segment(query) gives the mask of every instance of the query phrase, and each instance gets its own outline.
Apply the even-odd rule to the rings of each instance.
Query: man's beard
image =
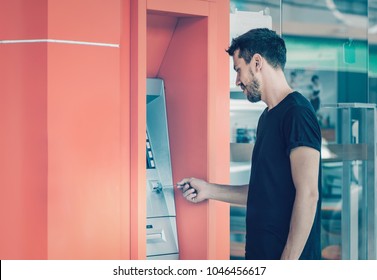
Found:
[[[252,77],[252,82],[245,86],[247,93],[247,98],[250,102],[255,103],[260,101],[261,99],[260,83],[259,82],[255,77],[253,72],[250,69],[250,73]]]

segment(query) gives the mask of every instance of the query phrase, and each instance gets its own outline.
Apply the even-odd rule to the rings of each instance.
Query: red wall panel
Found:
[[[156,14],[148,14],[147,19],[147,77],[149,78],[153,77],[157,77],[160,69],[161,64],[164,58],[170,43],[176,27],[177,23],[177,17],[160,15]]]
[[[51,39],[70,40],[96,42],[109,43],[119,43],[121,26],[120,22],[121,10],[121,3],[125,1],[126,5],[130,1],[115,0],[56,0],[48,0],[48,37]]]
[[[47,36],[47,4],[48,0],[0,0],[0,40],[41,39],[45,39]]]
[[[168,106],[173,133],[172,145],[173,167],[175,181],[188,174],[215,180],[226,180],[226,176],[219,175],[212,165],[227,161],[224,156],[214,156],[214,147],[211,141],[221,134],[217,128],[226,120],[218,114],[218,108],[228,110],[222,101],[227,92],[222,93],[220,99],[214,96],[224,88],[216,80],[219,76],[207,73],[228,73],[227,63],[215,63],[218,52],[210,50],[210,45],[218,48],[217,36],[213,28],[218,25],[213,16],[219,4],[213,1],[186,1],[180,5],[176,0],[155,1],[125,0],[34,0],[0,0],[0,34],[0,40],[51,39],[120,44],[119,48],[55,43],[11,44],[0,44],[0,183],[0,259],[113,259],[126,258],[143,259],[145,255],[145,145],[145,81],[147,70],[147,3],[153,12],[164,16],[164,9],[168,9],[167,15],[172,41],[165,40],[149,70],[167,79],[167,94],[171,94]],[[211,236],[215,230],[225,232],[227,225],[218,216],[228,209],[214,204],[190,205],[177,194],[177,213],[181,216],[178,224],[182,259],[199,259],[226,256],[226,250],[214,251],[226,234],[214,240]],[[186,14],[191,17],[180,20],[177,37],[171,34],[175,18]],[[181,140],[188,133],[179,127],[180,123],[195,135],[187,145]],[[188,104],[196,107],[189,119],[181,113],[187,109]],[[186,69],[181,69],[180,48],[192,58],[183,58]],[[226,142],[218,140],[216,147],[225,147]],[[228,28],[222,21],[219,34]],[[164,49],[170,44],[174,47],[165,54]],[[227,10],[222,8],[218,15],[224,16]],[[188,34],[193,38],[187,39],[181,34]]]
[[[120,250],[120,259],[131,259],[131,241],[130,237],[131,233],[130,226],[131,222],[130,211],[131,200],[130,181],[131,165],[130,161],[131,155],[131,146],[130,141],[131,137],[130,126],[130,113],[131,109],[130,102],[130,72],[131,74],[130,63],[131,56],[130,47],[130,23],[130,0],[122,1],[121,10],[122,11],[121,18],[120,51],[119,64],[120,62],[120,143],[120,155],[121,163],[120,186],[121,186],[120,193],[121,200],[120,205],[120,209],[121,213],[120,218],[120,233],[121,237]]]
[[[146,114],[146,17],[146,0],[131,0],[130,11],[131,16],[130,21],[130,84],[130,114],[129,118],[130,122],[130,220],[130,243],[131,259],[146,259],[146,173],[145,150]]]
[[[0,45],[0,76],[1,80],[0,87],[0,221],[1,225],[0,236],[0,259],[42,259],[47,258],[47,129],[47,59],[46,55],[47,44],[35,44]]]
[[[208,44],[209,62],[208,77],[209,90],[207,103],[210,104],[208,115],[210,122],[208,129],[208,150],[209,154],[208,169],[208,179],[212,182],[222,184],[229,184],[230,178],[230,154],[229,135],[224,134],[224,131],[230,131],[230,120],[229,116],[230,102],[229,94],[228,90],[229,86],[229,57],[225,50],[229,45],[229,5],[229,1],[218,0],[210,3],[209,31]],[[216,238],[210,238],[210,247],[208,259],[221,259],[228,258],[230,254],[230,208],[229,204],[216,201],[210,201],[208,214],[210,218],[209,223],[209,236],[216,236]]]
[[[119,74],[119,48],[52,44],[48,48],[48,75],[49,79],[48,94],[48,203],[48,259],[120,259],[120,204],[123,200],[120,194],[120,117]]]
[[[170,139],[174,183],[184,178],[190,176],[207,179],[208,154],[207,149],[207,71],[208,67],[207,40],[207,17],[201,18],[180,18],[177,25],[175,32],[160,69],[160,77],[165,80],[168,119]],[[183,199],[181,194],[178,190],[176,194],[177,206],[177,224],[181,259],[206,259],[208,254],[207,247],[208,241],[207,228],[209,216],[202,214],[207,212],[208,204],[202,203],[198,205],[189,203]],[[197,58],[200,53],[200,59]]]

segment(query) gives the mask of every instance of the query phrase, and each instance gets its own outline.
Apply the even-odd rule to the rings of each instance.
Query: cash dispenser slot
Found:
[[[158,232],[156,233],[147,233],[147,241],[161,241],[159,240],[165,241],[165,239],[163,237],[163,232]]]
[[[146,152],[147,182],[146,186],[147,192],[147,224],[146,229],[147,259],[178,259],[179,255],[176,222],[176,218],[172,172],[170,156],[169,138],[167,120],[164,83],[162,79],[147,79],[147,120],[146,143]]]

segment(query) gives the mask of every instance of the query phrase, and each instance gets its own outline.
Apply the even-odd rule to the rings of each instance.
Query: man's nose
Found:
[[[236,81],[235,82],[236,86],[240,86],[241,82],[239,78],[239,76],[237,73]]]

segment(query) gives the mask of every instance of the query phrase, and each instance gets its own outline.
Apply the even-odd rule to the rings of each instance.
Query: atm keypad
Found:
[[[150,141],[148,135],[148,133],[146,133],[146,161],[147,169],[155,169],[155,162],[154,160],[152,151]]]

